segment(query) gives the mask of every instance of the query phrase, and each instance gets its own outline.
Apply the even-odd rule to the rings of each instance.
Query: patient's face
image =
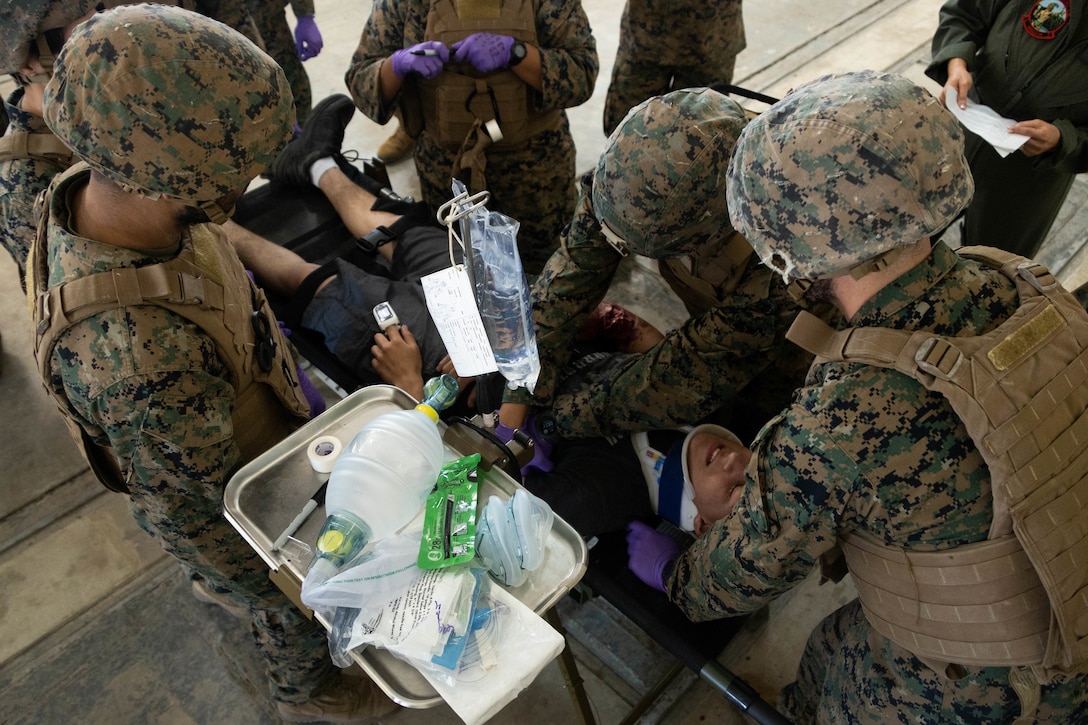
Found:
[[[694,491],[694,503],[698,511],[695,521],[695,534],[700,535],[716,521],[725,517],[730,513],[743,493],[745,481],[745,469],[753,454],[749,449],[736,441],[709,433],[699,433],[692,438],[688,451],[688,469]]]

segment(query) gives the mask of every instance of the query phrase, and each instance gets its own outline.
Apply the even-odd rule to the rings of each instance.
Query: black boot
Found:
[[[334,157],[340,153],[346,127],[354,114],[355,106],[351,98],[343,94],[336,94],[321,101],[312,111],[297,138],[290,142],[272,163],[267,172],[269,178],[283,183],[301,186],[312,186],[310,168],[316,160],[326,157]]]

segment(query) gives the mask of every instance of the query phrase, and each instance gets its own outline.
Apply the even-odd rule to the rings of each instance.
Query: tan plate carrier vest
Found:
[[[534,98],[535,90],[507,68],[483,75],[467,63],[450,63],[432,80],[412,74],[407,78],[400,105],[403,127],[410,136],[416,137],[425,129],[443,145],[458,152],[452,175],[463,179],[462,170],[472,171],[468,186],[472,194],[486,189],[486,149],[506,150],[520,148],[534,135],[561,127],[562,115],[560,110],[536,111]],[[475,32],[487,32],[509,36],[526,43],[537,44],[536,20],[532,0],[435,0],[431,5],[424,36],[426,40],[440,41],[449,46]],[[487,126],[490,121],[501,131],[501,140],[493,137]]]
[[[911,332],[881,328],[853,328],[836,331],[802,311],[787,338],[818,356],[816,364],[828,361],[858,362],[896,369],[946,397],[963,422],[989,468],[994,499],[994,516],[988,540],[938,552],[919,552],[888,546],[871,536],[854,533],[839,539],[867,618],[875,630],[909,650],[940,673],[950,664],[1012,667],[1023,676],[1028,665],[1036,683],[1013,681],[1027,714],[1038,704],[1038,683],[1081,671],[1088,662],[1088,314],[1042,265],[997,249],[969,246],[960,255],[997,268],[1016,282],[1021,307],[993,332],[977,337],[942,337],[926,331]]]
[[[124,308],[136,329],[133,334],[148,340],[154,337],[146,315],[140,313],[150,305],[164,308],[195,324],[214,341],[218,355],[227,368],[236,396],[232,417],[235,444],[239,447],[243,462],[251,460],[307,420],[310,408],[297,379],[285,340],[262,290],[252,283],[221,229],[208,224],[191,227],[192,234],[183,240],[179,254],[171,260],[142,267],[120,268],[83,277],[48,289],[47,244],[48,217],[52,193],[62,181],[89,168],[81,162],[57,177],[45,195],[37,236],[28,261],[28,297],[36,330],[35,355],[45,389],[58,405],[66,423],[92,470],[103,484],[112,491],[127,492],[127,483],[109,446],[97,443],[74,419],[62,388],[52,379],[52,353],[58,337],[76,323],[111,309]],[[256,358],[257,337],[252,320],[257,309],[264,314],[274,353],[269,371],[262,370]]]
[[[663,278],[681,299],[690,315],[698,315],[722,304],[736,288],[747,269],[748,263],[755,251],[741,233],[733,231],[727,235],[700,247],[685,257],[659,259],[659,269]]]
[[[14,131],[0,138],[0,162],[21,159],[39,159],[70,164],[73,159],[73,153],[53,133],[32,133],[25,131]]]

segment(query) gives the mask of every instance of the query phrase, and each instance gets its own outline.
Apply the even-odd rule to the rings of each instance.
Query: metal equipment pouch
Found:
[[[960,255],[998,269],[1017,284],[1021,306],[1008,320],[986,335],[965,338],[881,328],[852,328],[836,331],[804,311],[786,336],[817,356],[817,364],[827,361],[859,362],[896,369],[945,396],[963,422],[990,470],[995,512],[988,540],[940,552],[912,552],[854,533],[840,540],[869,622],[876,630],[928,662],[1030,667],[1038,683],[1083,670],[1088,659],[1088,528],[1085,524],[1088,477],[1088,314],[1043,265],[994,248],[970,247],[959,250]]]

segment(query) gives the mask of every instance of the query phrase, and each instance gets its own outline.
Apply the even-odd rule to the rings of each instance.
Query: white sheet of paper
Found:
[[[455,266],[422,277],[421,282],[429,311],[459,376],[470,377],[499,370],[487,338],[467,272],[463,267]]]
[[[1000,156],[1005,157],[1022,146],[1030,137],[1021,134],[1009,133],[1008,129],[1017,122],[1000,115],[990,107],[973,102],[969,97],[966,102],[968,108],[960,109],[957,102],[957,94],[953,88],[948,88],[946,94],[946,105],[956,118],[967,128],[981,137],[992,145]]]

